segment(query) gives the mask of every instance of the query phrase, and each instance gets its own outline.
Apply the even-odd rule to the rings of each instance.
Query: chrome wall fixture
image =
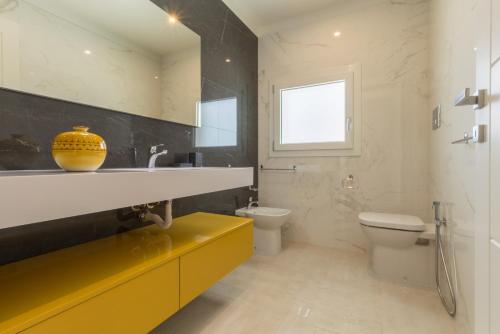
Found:
[[[354,178],[355,177],[351,174],[342,180],[341,184],[344,190],[345,189],[354,189],[355,185]]]
[[[435,261],[435,276],[437,288],[438,293],[443,304],[446,310],[450,316],[455,317],[457,305],[456,301],[455,292],[450,273],[443,248],[441,236],[441,229],[442,225],[446,226],[448,221],[444,218],[441,218],[440,209],[441,203],[438,201],[434,201],[432,206],[434,210],[434,219],[436,227],[436,238]],[[445,296],[442,291],[441,286],[440,275],[440,263],[442,264],[442,268],[444,272],[447,285],[449,292],[450,301],[448,302]]]
[[[440,128],[441,126],[441,106],[439,105],[433,109],[432,116],[432,130],[436,130]]]
[[[462,139],[456,140],[451,142],[451,144],[463,144],[461,143],[467,144],[474,138],[471,136],[466,132],[464,132],[464,135]]]
[[[296,170],[296,166],[294,165],[293,164],[292,168],[266,168],[262,165],[260,165],[260,170],[263,171],[290,171],[295,172]]]
[[[470,88],[466,88],[455,98],[454,103],[455,106],[463,106],[472,105],[474,110],[483,108],[486,104],[486,89],[481,89],[476,91],[475,94],[471,95]]]
[[[466,88],[461,91],[459,95],[455,97],[454,104],[456,106],[463,106],[472,105],[474,110],[480,109],[486,106],[486,89],[480,89],[475,92],[475,94],[471,95],[470,88]],[[464,132],[463,138],[458,140],[453,141],[452,144],[468,144],[469,142],[476,143],[482,143],[486,142],[486,125],[482,125],[480,124],[473,127],[471,136],[468,132]]]
[[[470,135],[469,136],[468,132],[464,132],[464,135],[462,139],[456,140],[451,143],[453,144],[468,144],[469,142],[476,143],[484,143],[486,139],[486,135],[485,134],[486,130],[486,126],[484,125],[475,125],[472,129],[472,134]]]

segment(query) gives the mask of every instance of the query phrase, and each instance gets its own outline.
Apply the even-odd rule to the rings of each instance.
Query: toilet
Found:
[[[370,266],[373,273],[377,277],[408,285],[428,287],[432,286],[434,254],[433,243],[423,243],[423,245],[417,244],[418,238],[432,239],[426,237],[426,224],[418,217],[407,215],[372,212],[363,212],[358,215],[361,227],[370,242]]]

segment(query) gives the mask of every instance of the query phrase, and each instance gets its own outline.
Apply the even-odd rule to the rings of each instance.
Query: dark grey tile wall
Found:
[[[186,126],[68,102],[0,89],[0,169],[53,169],[57,168],[50,155],[50,144],[56,134],[69,129],[75,124],[84,124],[105,138],[108,146],[108,156],[103,168],[132,167],[146,167],[148,156],[148,147],[164,142],[169,150],[168,156],[158,160],[158,164],[165,166],[173,163],[174,154],[193,151],[194,128]],[[257,166],[257,38],[225,5],[221,0],[152,0],[167,11],[176,11],[182,22],[202,37],[202,100],[211,100],[234,96],[238,97],[238,146],[234,148],[203,148],[205,166]],[[119,217],[116,210],[0,230],[0,265],[130,230],[141,226],[137,219]],[[232,214],[237,207],[246,203],[250,194],[248,189],[244,188],[174,200],[174,217],[198,211]],[[12,194],[22,202],[23,194]],[[227,57],[232,59],[231,63],[224,62]],[[29,203],[24,204],[29,210]]]

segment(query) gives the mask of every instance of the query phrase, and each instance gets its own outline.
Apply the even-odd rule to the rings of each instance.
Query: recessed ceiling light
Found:
[[[173,24],[174,22],[175,24],[178,20],[177,16],[175,14],[171,13],[166,15],[168,16],[168,21]]]
[[[226,63],[230,63],[231,62],[231,58],[226,58],[225,61]]]
[[[84,54],[88,55],[92,54],[92,51],[87,49],[85,51],[84,49]]]
[[[340,37],[341,36],[341,32],[339,31],[335,31],[333,35],[335,37]]]
[[[159,79],[159,76],[155,75],[157,76],[154,76],[154,79]]]

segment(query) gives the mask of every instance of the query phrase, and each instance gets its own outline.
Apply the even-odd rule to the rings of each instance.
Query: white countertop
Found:
[[[253,167],[234,168],[216,167],[202,167],[200,168],[163,168],[149,169],[145,168],[105,169],[90,173],[82,172],[66,172],[59,170],[0,171],[0,206],[2,218],[0,222],[0,228],[5,228],[62,218],[142,204],[190,196],[253,185]]]

